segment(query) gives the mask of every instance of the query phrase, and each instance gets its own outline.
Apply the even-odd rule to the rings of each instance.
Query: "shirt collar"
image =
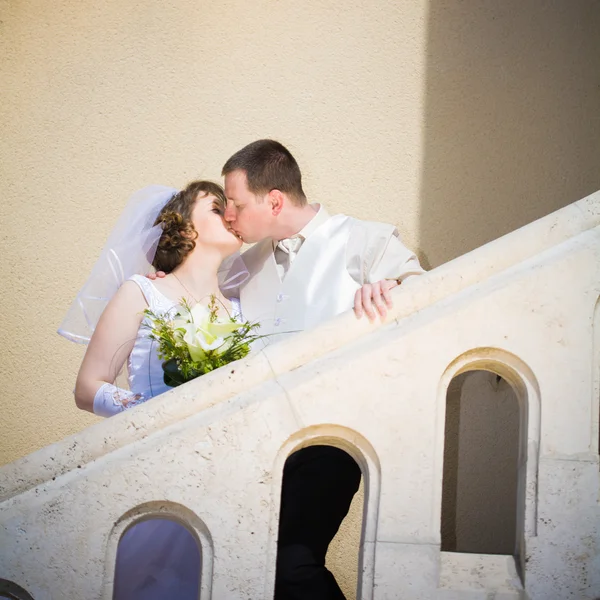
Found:
[[[316,209],[316,213],[306,225],[297,233],[289,237],[291,238],[301,237],[304,241],[317,230],[330,216],[325,208],[322,204],[314,203],[310,205]],[[273,249],[276,248],[278,241],[273,238]]]
[[[317,209],[315,216],[295,235],[290,237],[301,236],[305,241],[309,236],[313,234],[316,229],[326,221],[330,217],[326,210],[322,204],[311,204],[312,207]]]

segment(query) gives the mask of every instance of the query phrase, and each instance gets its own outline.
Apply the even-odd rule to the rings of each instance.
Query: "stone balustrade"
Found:
[[[23,458],[0,469],[0,577],[18,585],[36,600],[111,599],[119,537],[139,519],[164,516],[186,524],[201,546],[201,599],[222,600],[272,598],[282,467],[290,453],[307,445],[327,443],[343,448],[357,460],[364,475],[365,498],[357,597],[363,600],[479,599],[590,600],[600,597],[599,421],[600,365],[600,191],[402,285],[393,292],[394,306],[385,323],[371,324],[346,313],[316,329],[299,334]],[[516,548],[513,556],[440,552],[440,531],[446,390],[459,373],[482,369],[495,372],[511,384],[520,405]]]

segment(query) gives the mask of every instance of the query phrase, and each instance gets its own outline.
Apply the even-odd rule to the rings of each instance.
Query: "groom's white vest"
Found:
[[[345,215],[337,215],[330,218],[321,225],[305,240],[282,281],[277,271],[272,239],[263,240],[244,253],[242,257],[251,277],[240,289],[241,306],[244,319],[261,323],[260,334],[274,334],[266,341],[274,342],[284,338],[288,334],[310,328],[353,307],[355,291],[362,285],[350,276],[347,268],[348,260],[360,260],[361,257],[347,257],[346,249],[350,234],[357,220]]]

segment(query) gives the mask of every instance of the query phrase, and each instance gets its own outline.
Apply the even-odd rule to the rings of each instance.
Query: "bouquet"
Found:
[[[238,322],[232,317],[219,317],[216,297],[212,296],[207,307],[199,303],[192,307],[185,298],[181,298],[181,307],[175,315],[157,315],[148,308],[143,312],[152,321],[151,338],[158,342],[158,357],[163,360],[164,382],[171,387],[175,387],[236,360],[243,358],[249,353],[251,343],[265,336],[257,335],[256,330],[260,327],[260,323]]]

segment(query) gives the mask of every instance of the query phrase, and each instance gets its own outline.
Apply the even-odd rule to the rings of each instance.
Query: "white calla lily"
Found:
[[[232,343],[225,337],[240,328],[243,324],[219,318],[211,322],[211,312],[207,307],[201,304],[196,304],[192,309],[180,318],[175,319],[175,327],[184,331],[183,340],[188,347],[191,357],[195,362],[203,359],[207,352],[220,349],[224,352]]]
[[[181,298],[181,306],[174,318],[171,313],[158,314],[147,308],[143,313],[150,319],[152,326],[150,337],[158,343],[158,356],[163,361],[164,379],[166,385],[174,387],[246,356],[250,351],[251,344],[262,336],[256,334],[255,330],[259,327],[259,323],[239,322],[231,318],[219,316],[217,299],[212,295],[208,306],[201,304],[191,305],[185,298]]]

